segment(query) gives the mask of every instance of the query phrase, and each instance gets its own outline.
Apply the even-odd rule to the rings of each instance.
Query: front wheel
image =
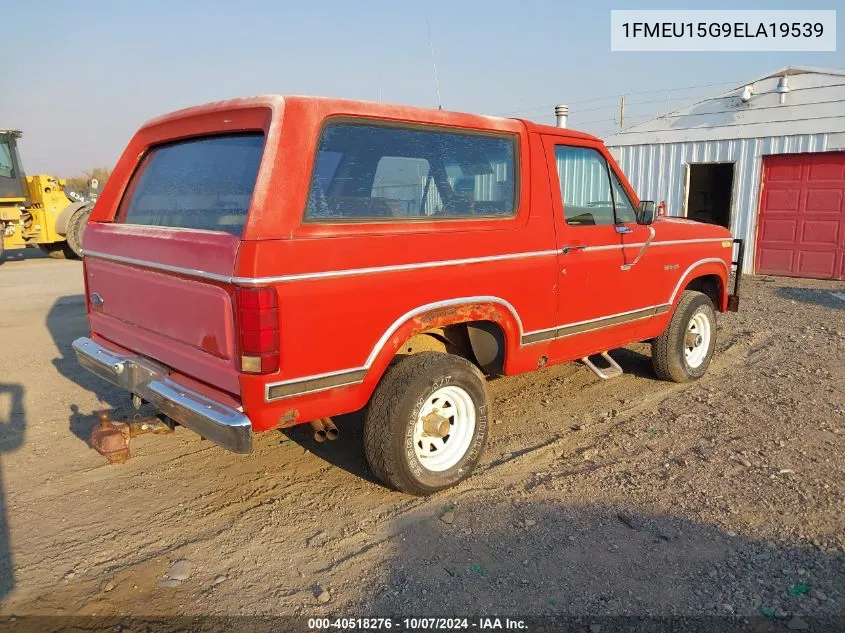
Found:
[[[415,495],[427,495],[452,486],[466,478],[477,465],[486,442],[488,431],[488,398],[485,379],[477,367],[462,357],[446,353],[424,352],[401,358],[388,369],[375,391],[367,410],[364,427],[365,453],[371,468],[380,480],[397,490]]]
[[[716,335],[716,313],[711,299],[705,294],[694,291],[685,291],[682,296],[665,331],[657,338],[652,341],[652,361],[655,372],[661,379],[679,383],[689,382],[698,379],[706,373],[714,352]]]

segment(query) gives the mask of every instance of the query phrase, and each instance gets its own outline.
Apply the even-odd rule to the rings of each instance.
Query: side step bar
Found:
[[[591,361],[589,357],[584,357],[580,360],[602,380],[608,380],[619,376],[624,373],[620,365],[610,357],[606,350],[599,355],[606,360],[609,366],[606,368],[599,368]]]

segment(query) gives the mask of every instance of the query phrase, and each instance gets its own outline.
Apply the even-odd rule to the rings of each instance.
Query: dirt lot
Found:
[[[644,344],[613,352],[627,375],[602,383],[578,363],[491,383],[494,409],[491,441],[479,472],[454,490],[419,500],[385,490],[371,479],[363,459],[360,415],[337,419],[341,440],[317,446],[304,428],[258,436],[253,456],[231,455],[183,429],[168,437],[144,436],[133,441],[131,461],[112,467],[85,445],[97,410],[107,406],[130,412],[126,396],[78,368],[70,351],[71,340],[86,333],[80,263],[35,259],[0,265],[0,462],[1,466],[0,614],[288,614],[381,615],[522,614],[741,616],[764,614],[794,628],[814,618],[845,614],[845,302],[829,293],[843,290],[843,284],[762,278],[746,280],[742,312],[721,317],[717,355],[707,377],[692,385],[678,386],[655,380]],[[192,563],[188,579],[162,583],[172,563],[183,558]],[[323,605],[315,597],[324,588],[331,598]]]

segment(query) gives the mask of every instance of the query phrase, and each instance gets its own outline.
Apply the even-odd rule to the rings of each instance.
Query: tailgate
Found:
[[[227,235],[170,235],[167,240],[142,229],[125,225],[91,224],[86,233],[86,277],[91,331],[129,350],[154,359],[183,374],[232,393],[239,392],[233,304],[227,285],[219,280],[194,277],[187,271],[202,271],[223,278],[230,276],[236,255],[238,242]],[[119,255],[96,249],[103,242],[108,249],[123,252]]]

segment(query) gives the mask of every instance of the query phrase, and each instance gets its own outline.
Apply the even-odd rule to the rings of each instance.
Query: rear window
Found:
[[[239,237],[242,233],[253,192],[264,145],[264,136],[258,133],[208,137],[157,146],[147,154],[130,182],[128,197],[124,199],[123,208],[119,216],[123,222],[130,224],[228,232]]]
[[[305,217],[307,221],[401,221],[419,219],[490,217],[508,217],[516,213],[516,187],[515,140],[514,136],[454,132],[436,128],[405,127],[394,125],[335,122],[326,126],[321,135],[310,188]]]

